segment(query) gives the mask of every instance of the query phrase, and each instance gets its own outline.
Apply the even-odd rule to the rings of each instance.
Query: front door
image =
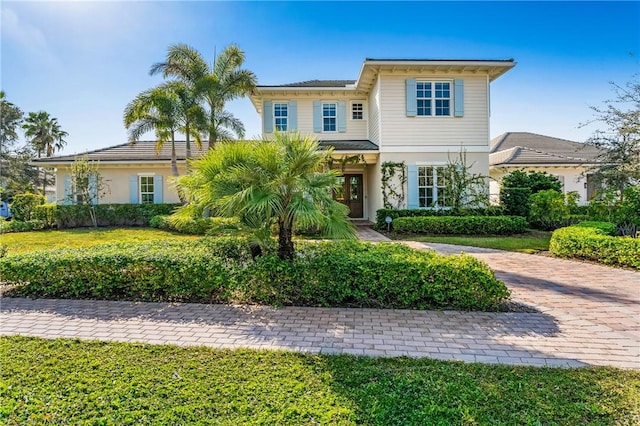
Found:
[[[346,174],[339,178],[342,185],[338,187],[334,193],[334,199],[339,202],[344,204],[349,208],[349,212],[348,216],[352,218],[361,218],[364,216],[363,191],[363,174]]]

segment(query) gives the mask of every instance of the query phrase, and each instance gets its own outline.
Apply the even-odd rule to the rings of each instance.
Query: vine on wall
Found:
[[[360,154],[358,155],[347,156],[345,155],[338,159],[332,158],[334,157],[329,157],[327,161],[327,165],[329,169],[333,169],[336,164],[343,174],[344,173],[347,165],[352,164],[354,165],[362,163],[366,166],[364,155]]]
[[[406,173],[406,167],[404,161],[402,162],[383,162],[381,165],[381,175],[383,202],[384,207],[388,209],[393,208],[398,209],[403,206],[405,199],[405,185],[407,180]]]

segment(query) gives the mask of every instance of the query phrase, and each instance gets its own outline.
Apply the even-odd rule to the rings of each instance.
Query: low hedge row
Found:
[[[10,293],[14,296],[202,302],[207,303],[252,303],[278,305],[379,307],[390,308],[448,308],[490,311],[509,295],[507,288],[484,263],[468,255],[443,256],[427,251],[417,251],[403,245],[390,243],[374,244],[359,242],[305,242],[297,244],[297,256],[293,262],[282,262],[274,253],[252,259],[248,239],[227,238],[205,238],[195,241],[176,241],[157,243],[113,244],[94,247],[90,250],[78,249],[63,249],[8,255],[0,259],[0,274],[7,283],[17,284]]]
[[[450,216],[443,216],[441,217],[405,217],[399,218],[394,221],[394,231],[401,233],[455,234],[474,234],[478,235],[507,234],[515,234],[525,232],[528,226],[527,222],[523,217],[517,216],[464,216],[460,217]]]
[[[595,227],[586,225],[561,228],[553,232],[550,242],[550,252],[558,257],[585,259],[607,264],[625,266],[640,269],[640,238],[611,236],[607,233],[611,231],[611,226],[596,225]]]
[[[505,209],[501,206],[490,206],[485,208],[465,209],[457,211],[441,209],[380,209],[376,211],[376,228],[380,230],[387,230],[386,217],[390,217],[394,220],[401,217],[448,216],[499,216],[504,215]]]
[[[152,216],[171,214],[179,204],[97,204],[95,208],[98,226],[147,226]],[[88,205],[60,205],[52,203],[35,206],[34,219],[42,220],[47,228],[57,227],[59,229],[92,226],[90,214]]]
[[[20,221],[16,220],[4,221],[5,220],[0,221],[0,232],[4,232],[8,233],[13,232],[27,232],[32,231],[41,230],[45,228],[45,223],[41,220],[33,219],[35,220]]]
[[[165,215],[156,215],[151,218],[149,222],[150,227],[168,230],[181,233],[195,235],[204,235],[215,236],[229,234],[234,234],[242,229],[241,223],[238,218],[212,217],[177,221],[171,220],[171,216]]]

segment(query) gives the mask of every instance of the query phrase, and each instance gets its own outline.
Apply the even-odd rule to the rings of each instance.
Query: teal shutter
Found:
[[[417,115],[417,85],[415,79],[406,79],[406,116],[413,117]]]
[[[296,131],[297,129],[297,102],[295,101],[290,101],[288,104],[288,130],[291,131]]]
[[[313,131],[317,133],[323,132],[322,131],[322,107],[320,101],[313,101]]]
[[[131,175],[129,180],[130,192],[130,198],[129,203],[132,204],[137,204],[139,203],[138,198],[138,176],[136,175]]]
[[[99,203],[98,202],[98,190],[97,186],[98,182],[97,176],[95,174],[91,174],[89,177],[88,182],[89,188],[89,203],[94,205]]]
[[[460,117],[464,116],[464,79],[454,79],[454,117]]]
[[[64,187],[64,191],[63,195],[62,204],[72,204],[72,199],[73,195],[72,190],[72,181],[71,176],[64,176],[63,181]]]
[[[344,101],[338,101],[337,104],[337,128],[338,132],[346,132],[346,126],[347,128],[346,119],[346,102]]]
[[[407,209],[415,209],[419,208],[418,195],[418,165],[408,165],[407,168],[408,171],[407,176]]]
[[[263,101],[263,133],[273,133],[273,105],[272,101]]]
[[[159,204],[163,203],[163,180],[162,176],[156,175],[154,177],[154,204]]]

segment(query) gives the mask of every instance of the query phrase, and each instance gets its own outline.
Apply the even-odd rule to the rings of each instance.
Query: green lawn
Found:
[[[392,238],[418,241],[423,242],[441,243],[477,247],[488,248],[527,253],[534,253],[548,250],[551,236],[551,232],[539,231],[531,231],[527,233],[511,236],[431,236],[401,235],[395,234]]]
[[[603,368],[564,369],[499,366],[402,358],[378,359],[348,356],[324,356],[282,352],[235,351],[150,345],[39,339],[22,337],[2,337],[0,341],[0,402],[0,424],[53,424],[259,424],[484,425],[545,424],[574,425],[637,424],[640,420],[640,372]]]
[[[54,230],[0,234],[0,245],[6,245],[9,253],[64,247],[81,247],[116,242],[139,242],[172,239],[195,239],[200,237],[178,234],[158,229],[148,228],[80,228],[82,229]]]

